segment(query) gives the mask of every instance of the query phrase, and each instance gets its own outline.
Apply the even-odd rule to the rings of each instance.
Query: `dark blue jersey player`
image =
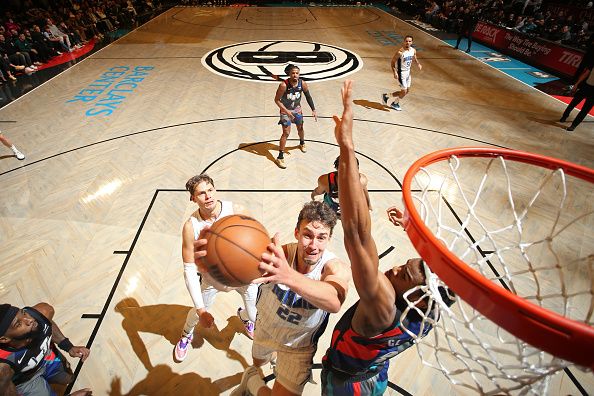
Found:
[[[290,64],[285,69],[285,73],[290,77],[280,83],[275,96],[275,102],[280,110],[280,118],[279,123],[282,127],[282,133],[279,144],[279,154],[275,162],[282,169],[286,168],[284,160],[284,154],[287,138],[289,137],[292,123],[296,124],[300,141],[299,147],[302,152],[306,152],[303,124],[303,116],[301,106],[301,99],[304,95],[306,100],[312,111],[314,117],[317,122],[317,115],[314,103],[309,91],[308,83],[300,78],[300,68],[294,65]]]
[[[61,353],[56,349],[56,345],[73,357],[80,358],[84,361],[89,355],[90,351],[86,348],[81,346],[75,346],[63,335],[58,327],[53,321],[54,310],[49,304],[39,303],[32,307],[27,307],[20,309],[9,304],[0,304],[0,394],[8,396],[51,396],[55,395],[49,383],[68,384],[74,378],[67,362]],[[91,391],[87,388],[70,394],[75,396],[91,395]]]

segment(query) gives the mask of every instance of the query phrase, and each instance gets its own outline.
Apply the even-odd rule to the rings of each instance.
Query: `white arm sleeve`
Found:
[[[186,285],[192,299],[195,308],[198,309],[204,308],[204,304],[203,300],[202,293],[197,267],[195,263],[184,263],[184,276]]]

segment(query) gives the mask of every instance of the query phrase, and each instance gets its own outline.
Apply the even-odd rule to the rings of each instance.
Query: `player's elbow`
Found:
[[[339,312],[342,305],[341,301],[338,298],[334,301],[330,302],[329,306],[327,307],[326,311],[330,313],[337,313]]]

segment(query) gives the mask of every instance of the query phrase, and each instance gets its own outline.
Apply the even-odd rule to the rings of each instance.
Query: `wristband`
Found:
[[[66,352],[69,352],[72,347],[74,346],[68,338],[66,338],[58,343],[58,347],[62,350]]]

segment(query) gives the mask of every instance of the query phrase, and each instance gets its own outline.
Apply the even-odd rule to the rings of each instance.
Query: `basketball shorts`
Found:
[[[388,380],[388,374],[389,362],[387,362],[381,371],[370,377],[366,376],[353,377],[341,374],[331,370],[327,366],[327,362],[324,361],[324,366],[321,373],[322,389],[322,396],[380,396],[384,394],[387,388]]]
[[[398,79],[399,85],[401,90],[409,89],[411,85],[412,80],[410,72],[405,72],[400,74],[399,73]]]
[[[307,382],[311,380],[311,371],[313,364],[313,360],[316,350],[315,345],[303,348],[292,348],[276,343],[271,335],[261,326],[257,326],[253,342],[252,352],[252,356],[257,359],[268,361],[272,358],[273,352],[277,353],[275,373],[276,380],[292,393],[301,394]]]
[[[243,298],[246,308],[253,306],[255,311],[255,306],[257,298],[259,285],[257,284],[250,284],[245,286],[235,287],[229,287],[218,282],[208,275],[199,274],[201,281],[202,296],[205,307],[207,311],[211,308],[215,300],[216,295],[221,291],[224,292],[228,292],[234,290],[238,292]]]
[[[51,354],[45,358],[45,364],[28,380],[16,386],[17,394],[21,396],[55,396],[56,394],[48,384],[53,383],[65,384],[72,379],[72,371],[63,355],[58,351],[53,349]]]
[[[302,111],[300,105],[293,110],[291,110],[291,112],[294,116],[295,117],[293,121],[291,121],[290,117],[287,115],[283,113],[280,114],[280,119],[278,123],[278,124],[286,127],[292,125],[290,124],[301,125],[304,123]]]

